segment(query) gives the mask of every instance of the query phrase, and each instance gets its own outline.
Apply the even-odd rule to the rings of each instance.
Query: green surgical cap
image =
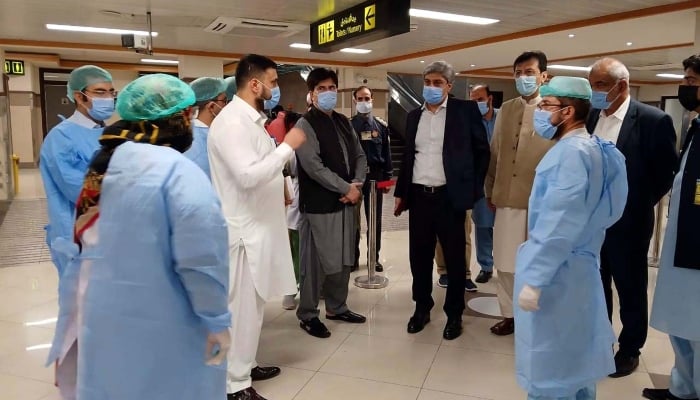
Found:
[[[197,102],[209,101],[214,99],[222,93],[226,92],[227,88],[227,84],[223,79],[219,78],[201,77],[190,83],[190,86],[195,94]]]
[[[129,121],[155,120],[170,116],[193,105],[196,101],[194,93],[188,84],[173,76],[164,74],[152,74],[143,76],[131,82],[120,92],[117,100],[116,109],[122,119]]]
[[[74,103],[75,101],[73,94],[76,91],[82,91],[87,87],[94,84],[103,83],[112,83],[112,77],[110,73],[99,67],[91,65],[86,65],[73,70],[70,74],[67,85],[67,96],[70,101]]]
[[[564,97],[582,99],[590,101],[592,94],[592,89],[587,79],[578,77],[556,76],[551,79],[548,83],[540,88],[540,96],[543,97],[549,96],[554,97]]]
[[[237,90],[236,82],[235,80],[235,76],[232,76],[225,79],[227,86],[226,90],[227,100],[231,101]]]

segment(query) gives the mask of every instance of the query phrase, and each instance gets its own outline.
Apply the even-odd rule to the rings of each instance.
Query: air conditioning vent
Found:
[[[287,37],[295,34],[307,28],[307,24],[301,24],[284,22],[226,17],[218,17],[204,29],[206,32],[218,34],[235,35],[242,36],[266,38],[274,38]]]

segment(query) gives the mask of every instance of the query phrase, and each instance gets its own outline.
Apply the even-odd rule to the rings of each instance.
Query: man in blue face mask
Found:
[[[514,60],[513,67],[516,88],[521,96],[503,103],[496,119],[491,146],[492,156],[486,180],[485,190],[488,204],[495,213],[493,232],[493,256],[494,266],[497,271],[497,292],[501,313],[504,319],[491,328],[491,333],[502,336],[512,334],[514,330],[513,305],[513,290],[515,266],[515,257],[517,249],[527,238],[527,224],[528,202],[537,165],[552,145],[551,141],[546,140],[534,133],[533,114],[540,99],[539,88],[547,78],[547,59],[544,53],[537,51],[529,51],[523,53]]]
[[[613,330],[607,319],[602,286],[599,277],[598,255],[607,229],[621,217],[627,195],[627,185],[624,158],[612,143],[590,135],[584,125],[590,106],[591,89],[585,78],[555,77],[541,89],[542,100],[534,114],[534,129],[539,137],[556,142],[537,166],[528,208],[527,241],[518,249],[516,261],[515,288],[517,295],[515,318],[516,375],[519,385],[527,391],[529,400],[594,400],[596,396],[595,384],[615,369],[612,348],[614,340]]]
[[[228,102],[226,95],[226,90],[227,84],[223,79],[210,77],[201,77],[190,83],[190,86],[194,92],[196,97],[197,117],[193,122],[193,142],[191,147],[183,154],[195,163],[210,177],[210,168],[207,149],[207,141],[209,133],[209,128],[216,117],[223,109]]]
[[[443,309],[448,318],[442,336],[447,340],[454,340],[462,334],[462,314],[465,307],[464,292],[466,285],[467,260],[465,255],[466,243],[467,213],[483,195],[484,180],[489,160],[489,149],[487,137],[477,103],[448,97],[456,75],[451,65],[443,61],[437,61],[427,66],[423,74],[424,81],[423,96],[426,104],[413,110],[408,114],[406,124],[406,146],[395,192],[395,216],[409,209],[409,254],[412,277],[412,295],[415,302],[415,310],[407,325],[407,332],[413,334],[420,332],[430,320],[430,312],[434,305],[432,295],[434,250],[438,239],[443,251],[449,284],[447,290]]]
[[[110,118],[114,112],[116,92],[112,84],[112,77],[106,70],[95,66],[87,65],[71,71],[67,85],[67,98],[76,105],[76,110],[70,118],[64,120],[50,130],[42,145],[40,153],[40,170],[47,198],[49,223],[46,227],[46,240],[59,276],[59,300],[63,301],[76,294],[78,287],[77,275],[69,273],[64,274],[71,260],[78,252],[77,246],[73,241],[73,229],[77,199],[82,189],[85,175],[95,152],[100,148],[99,139],[104,127],[104,121]],[[64,399],[75,399],[75,367],[78,353],[69,346],[65,346],[50,361],[57,361],[57,374],[56,379]],[[67,328],[65,324],[59,324],[56,331],[59,338],[58,343],[73,343],[76,338],[76,330]]]
[[[611,377],[621,377],[631,374],[639,364],[640,349],[644,346],[647,337],[648,323],[648,303],[647,296],[648,274],[648,251],[654,227],[654,207],[670,189],[677,166],[676,135],[671,117],[660,110],[631,99],[629,92],[629,71],[620,61],[610,58],[603,58],[592,65],[588,79],[593,90],[592,109],[587,121],[588,130],[601,138],[612,141],[626,157],[629,192],[625,211],[621,219],[607,231],[601,254],[601,274],[610,320],[613,313],[613,280],[619,297],[622,328],[619,338],[619,350],[615,357],[616,371]]]
[[[94,153],[99,147],[98,139],[104,126],[104,121],[110,118],[114,112],[116,92],[113,86],[111,74],[99,67],[88,65],[76,69],[71,72],[67,85],[67,98],[76,105],[76,110],[70,118],[64,120],[49,131],[42,145],[40,153],[40,170],[47,196],[49,220],[47,227],[47,242],[52,254],[52,259],[59,271],[59,277],[65,265],[65,255],[61,250],[61,242],[73,243],[73,220],[76,199],[81,190],[85,173]]]
[[[302,214],[300,232],[300,301],[297,313],[301,328],[311,335],[320,338],[327,338],[332,334],[319,318],[318,304],[321,290],[325,297],[326,319],[350,323],[364,323],[367,318],[351,311],[346,303],[351,269],[355,262],[356,233],[358,229],[355,209],[362,196],[361,190],[366,176],[367,160],[360,144],[359,139],[347,117],[334,111],[337,103],[338,77],[334,71],[324,68],[317,68],[310,72],[307,78],[307,85],[312,103],[310,110],[300,119],[290,133],[302,130],[308,140],[297,149],[299,192],[299,208]]]

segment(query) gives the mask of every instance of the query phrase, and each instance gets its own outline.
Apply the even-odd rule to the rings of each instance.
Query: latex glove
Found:
[[[522,310],[530,312],[539,310],[539,306],[538,304],[541,293],[541,289],[532,287],[526,284],[521,291],[518,298],[518,304]]]
[[[228,328],[218,333],[210,333],[207,338],[206,345],[206,365],[221,365],[225,359],[231,344],[231,338]]]

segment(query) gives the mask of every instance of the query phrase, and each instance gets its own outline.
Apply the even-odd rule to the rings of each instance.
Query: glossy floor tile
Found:
[[[442,340],[442,332],[446,319],[442,310],[446,290],[433,285],[434,308],[431,313],[431,321],[421,333],[411,335],[406,332],[406,324],[414,309],[411,297],[411,276],[408,264],[408,236],[405,230],[394,230],[383,233],[381,260],[390,283],[386,288],[373,290],[362,289],[353,285],[354,278],[367,273],[366,269],[353,273],[350,284],[348,304],[351,309],[367,316],[367,323],[357,325],[326,321],[333,335],[327,339],[313,338],[299,328],[295,312],[282,310],[280,298],[267,303],[258,353],[260,365],[280,365],[283,373],[275,379],[254,383],[259,392],[270,400],[346,400],[362,399],[385,400],[510,400],[525,399],[525,394],[515,381],[513,337],[496,337],[488,330],[497,320],[464,314],[463,336],[453,341]],[[55,268],[49,261],[0,268],[0,400],[60,400],[57,390],[53,385],[53,369],[43,367],[55,326],[58,281]],[[673,362],[673,354],[666,334],[650,329],[649,339],[643,351],[640,368],[636,373],[621,379],[606,379],[598,386],[598,400],[622,400],[641,399],[641,390],[656,383],[663,384]],[[40,183],[35,171],[23,171],[21,189],[23,198],[42,198],[44,189],[30,185]],[[478,287],[481,293],[495,294],[495,279]],[[650,268],[650,294],[655,284],[656,270]],[[473,256],[470,265],[475,276],[479,268]],[[619,334],[620,324],[615,315],[613,327]],[[322,321],[325,313],[322,301],[319,306]],[[363,253],[361,264],[366,264]],[[481,303],[488,298],[479,297]]]

